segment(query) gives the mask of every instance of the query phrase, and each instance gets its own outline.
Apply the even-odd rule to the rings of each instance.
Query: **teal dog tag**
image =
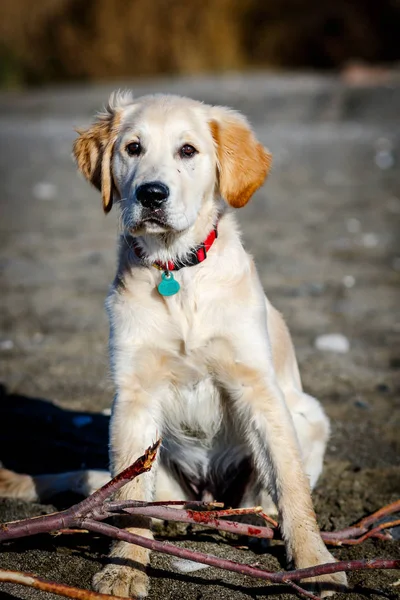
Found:
[[[165,296],[171,296],[176,294],[180,290],[180,286],[179,282],[175,280],[171,272],[169,271],[164,271],[161,276],[162,279],[160,283],[157,288],[160,295]]]

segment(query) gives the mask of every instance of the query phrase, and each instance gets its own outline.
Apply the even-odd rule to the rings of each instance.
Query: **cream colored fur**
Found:
[[[289,561],[302,568],[334,560],[321,539],[313,509],[310,490],[320,475],[330,425],[319,402],[303,392],[293,347],[284,320],[265,297],[254,263],[242,246],[235,219],[228,205],[242,207],[265,179],[270,165],[271,155],[258,143],[245,118],[233,111],[174,96],[151,96],[134,100],[130,95],[115,95],[104,114],[77,139],[74,150],[79,169],[103,192],[103,206],[107,212],[114,202],[120,204],[122,233],[119,243],[119,269],[107,301],[110,324],[110,356],[116,392],[111,421],[111,471],[114,475],[129,465],[161,435],[163,440],[160,464],[120,490],[118,497],[151,500],[218,496],[206,483],[211,468],[217,471],[223,481],[224,473],[248,459],[254,465],[242,498],[242,505],[262,504],[266,510],[278,509]],[[93,578],[95,589],[109,594],[145,597],[149,586],[145,568],[149,559],[148,551],[119,541],[112,548],[109,564]],[[207,236],[218,220],[218,237],[204,262],[173,273],[182,288],[175,296],[161,297],[157,290],[161,274],[151,263],[184,257]],[[135,194],[139,184],[161,180],[171,191],[162,213],[162,222],[148,220]],[[317,588],[328,596],[334,586],[347,584],[344,572],[318,578]],[[123,523],[133,531],[151,537],[150,523],[145,519]],[[129,156],[126,145],[136,141],[144,148],[140,156]],[[186,143],[199,151],[191,158],[181,158],[180,149]],[[132,248],[133,237],[145,256],[139,259]],[[199,481],[206,482],[199,491]]]

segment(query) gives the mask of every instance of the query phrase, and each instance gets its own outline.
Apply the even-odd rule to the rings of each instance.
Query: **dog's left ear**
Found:
[[[210,129],[216,146],[219,177],[219,187],[221,196],[234,208],[239,208],[245,205],[254,193],[264,182],[269,172],[273,156],[259,143],[246,119],[238,113],[227,108],[213,107],[211,111]]]
[[[111,159],[116,136],[114,120],[114,115],[110,113],[101,116],[88,130],[78,131],[79,136],[75,141],[73,147],[73,153],[78,167],[87,180],[98,189],[102,193],[103,209],[106,214],[111,210],[113,201],[113,195],[115,188],[112,177],[111,166]]]

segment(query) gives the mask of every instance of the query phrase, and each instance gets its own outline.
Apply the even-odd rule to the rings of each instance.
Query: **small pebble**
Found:
[[[389,387],[388,385],[384,383],[381,383],[376,386],[376,390],[380,392],[385,393],[389,392]]]
[[[383,170],[387,170],[393,167],[394,165],[394,157],[392,152],[388,150],[381,150],[376,153],[375,158],[375,163],[378,167],[379,169]]]
[[[329,351],[337,353],[347,353],[350,348],[350,344],[348,338],[342,334],[338,333],[333,333],[331,334],[326,334],[318,336],[315,340],[314,344],[317,349],[323,351]]]
[[[172,561],[172,566],[179,571],[183,573],[189,573],[208,568],[208,565],[184,559],[177,559]]]
[[[382,170],[386,170],[393,167],[395,162],[394,158],[393,149],[393,144],[391,140],[387,138],[382,137],[377,140],[376,145],[375,162],[376,166]]]
[[[342,281],[343,285],[347,288],[351,288],[354,287],[356,281],[353,275],[347,275],[343,277]]]
[[[1,340],[0,343],[0,350],[4,350],[4,351],[13,349],[14,347],[14,342],[11,340]]]
[[[56,195],[57,189],[55,185],[49,182],[37,182],[33,187],[32,192],[34,197],[39,200],[52,200]]]
[[[368,409],[369,407],[369,403],[361,399],[356,399],[358,400],[355,400],[354,404],[356,407],[364,409]]]
[[[76,427],[80,428],[85,426],[91,424],[93,420],[91,416],[85,415],[81,415],[83,416],[77,416],[73,418],[73,423]]]
[[[362,242],[365,247],[369,248],[373,248],[377,246],[379,241],[378,236],[374,233],[365,233],[362,237]]]
[[[400,526],[396,526],[394,527],[389,529],[389,531],[391,535],[394,540],[399,540],[400,538]],[[400,583],[400,580],[399,581]]]

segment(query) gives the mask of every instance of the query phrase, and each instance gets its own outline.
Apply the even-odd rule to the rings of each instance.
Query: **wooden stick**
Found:
[[[400,559],[379,559],[344,561],[329,563],[292,571],[272,572],[229,560],[175,546],[169,543],[146,538],[126,531],[105,523],[100,523],[86,518],[82,524],[88,530],[106,535],[110,537],[132,543],[148,549],[172,555],[179,558],[201,563],[269,581],[276,583],[281,583],[289,581],[296,581],[321,575],[344,571],[372,569],[400,569]]]
[[[148,506],[146,507],[137,507],[125,508],[124,511],[126,513],[179,522],[196,524],[215,529],[240,535],[245,535],[258,538],[272,539],[274,536],[274,532],[270,527],[257,526],[231,521],[223,521],[215,516],[219,516],[219,512],[196,511],[166,507],[161,507]],[[221,511],[223,517],[227,517],[231,514],[252,514],[252,509],[244,509],[247,511],[242,513],[238,509],[231,511]]]
[[[107,594],[103,594],[88,590],[57,583],[46,580],[28,573],[0,569],[0,581],[5,582],[23,585],[38,589],[42,591],[54,593],[62,596],[76,600],[127,600],[119,596],[111,596]]]

